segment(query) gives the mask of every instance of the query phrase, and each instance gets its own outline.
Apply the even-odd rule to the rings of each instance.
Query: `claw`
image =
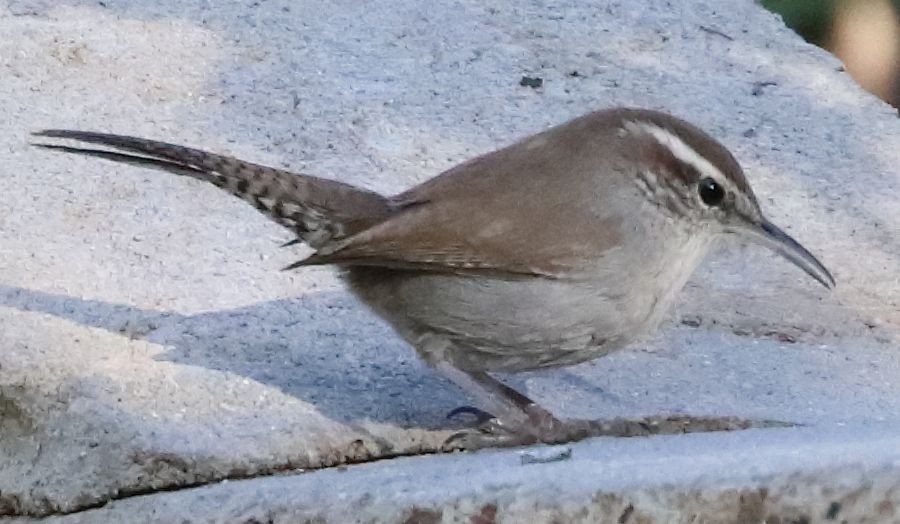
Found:
[[[490,420],[496,418],[491,414],[478,408],[471,406],[460,406],[450,411],[446,416],[447,419],[451,419],[461,414],[469,414],[475,416],[476,420],[475,425],[480,425]]]
[[[466,431],[460,431],[449,436],[444,442],[442,447],[447,450],[460,449],[465,449],[470,448],[462,441],[470,435],[470,432]]]

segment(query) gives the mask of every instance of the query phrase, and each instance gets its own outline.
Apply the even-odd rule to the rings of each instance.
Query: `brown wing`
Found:
[[[323,264],[367,265],[451,272],[498,273],[513,276],[534,276],[557,277],[585,267],[619,242],[619,223],[603,212],[602,195],[597,195],[596,162],[590,155],[603,154],[594,143],[584,143],[576,121],[461,165],[391,200],[396,212],[384,221],[341,242],[323,249],[298,265]]]

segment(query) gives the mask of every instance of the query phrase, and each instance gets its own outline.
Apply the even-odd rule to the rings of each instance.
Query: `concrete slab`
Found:
[[[453,428],[443,415],[468,399],[428,370],[392,333],[351,299],[328,269],[279,272],[300,254],[276,247],[289,236],[251,209],[210,187],[163,174],[36,151],[27,145],[27,132],[45,127],[94,129],[166,139],[394,193],[462,160],[592,109],[620,104],[664,109],[704,127],[736,152],[770,217],[822,257],[840,282],[837,292],[826,294],[791,266],[755,248],[724,245],[699,270],[667,324],[653,339],[610,357],[566,370],[508,378],[565,417],[604,418],[680,414],[776,419],[808,424],[824,436],[843,426],[863,429],[835,433],[833,447],[855,446],[868,427],[895,420],[900,408],[897,344],[900,339],[900,179],[900,123],[894,110],[860,90],[828,53],[809,46],[753,2],[452,2],[253,2],[12,0],[0,7],[0,57],[0,336],[0,514],[40,516],[82,510],[132,495],[217,481],[434,451]],[[667,468],[665,455],[640,455],[642,439],[619,444],[645,469]],[[714,436],[727,445],[759,437],[775,447],[782,433]],[[413,469],[439,467],[455,457],[415,459]],[[539,492],[549,477],[525,475],[520,479]],[[543,78],[540,89],[519,85],[522,76]],[[706,446],[705,436],[671,442]]]
[[[47,520],[55,524],[126,522],[138,516],[145,522],[367,522],[435,523],[440,522],[630,523],[815,522],[895,522],[898,518],[898,426],[859,430],[848,428],[824,432],[820,429],[765,430],[636,439],[596,439],[570,445],[514,451],[482,451],[461,455],[407,458],[289,476],[236,481],[113,502],[102,509]],[[554,453],[559,460],[535,463],[528,458],[537,453],[549,458]]]

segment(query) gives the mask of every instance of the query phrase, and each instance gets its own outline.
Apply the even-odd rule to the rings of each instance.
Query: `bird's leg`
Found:
[[[487,388],[498,391],[498,393],[513,403],[516,407],[527,415],[528,421],[537,431],[539,436],[549,436],[563,424],[547,410],[525,395],[489,375],[485,372],[480,372],[472,376],[478,383]]]
[[[494,415],[479,426],[480,435],[478,440],[501,444],[526,444],[535,442],[556,440],[556,432],[563,424],[549,412],[527,397],[484,372],[478,371],[474,372],[461,370],[446,362],[439,362],[434,365],[441,373],[471,395]],[[454,441],[460,439],[471,440],[473,435],[463,432],[450,437]],[[474,411],[464,407],[462,411]],[[458,409],[452,413],[462,412]]]

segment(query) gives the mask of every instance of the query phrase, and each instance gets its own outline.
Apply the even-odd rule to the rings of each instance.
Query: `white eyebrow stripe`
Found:
[[[654,124],[634,121],[626,124],[629,128],[635,126],[649,134],[661,145],[665,147],[672,153],[675,158],[696,168],[701,175],[711,177],[720,183],[726,183],[726,178],[721,171],[678,137],[669,131]]]

